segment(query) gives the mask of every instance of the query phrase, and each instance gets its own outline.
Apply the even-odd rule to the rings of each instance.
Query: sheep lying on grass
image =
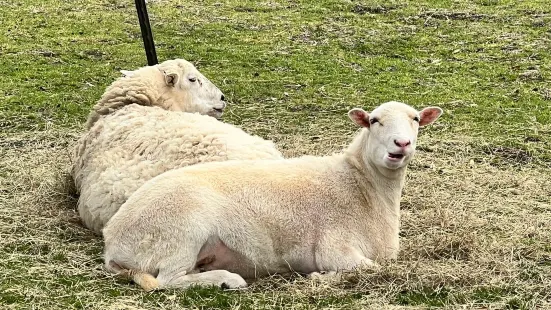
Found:
[[[377,261],[397,257],[399,245],[399,204],[406,171],[406,166],[413,156],[419,127],[432,123],[443,111],[436,107],[425,108],[420,112],[405,104],[397,102],[387,102],[369,114],[361,109],[352,109],[348,114],[354,122],[364,128],[354,139],[344,153],[325,157],[308,156],[277,161],[261,160],[203,164],[171,171],[152,179],[133,194],[106,226],[103,232],[105,240],[105,265],[110,272],[128,274],[145,290],[169,287],[187,287],[191,285],[224,285],[231,288],[246,286],[244,279],[292,271],[301,273],[332,272],[365,266],[374,266]]]
[[[220,91],[184,60],[166,61],[157,67],[147,67],[134,72],[123,72],[127,76],[120,79],[110,86],[92,113],[88,123],[92,126],[76,144],[71,173],[79,196],[78,211],[84,225],[99,234],[106,223],[133,192],[148,180],[168,170],[198,163],[239,159],[278,159],[283,157],[272,142],[248,134],[232,125],[223,123],[209,116],[176,111],[196,112],[219,116],[224,105]]]
[[[89,130],[102,115],[107,115],[120,108],[132,104],[136,104],[144,106],[157,106],[169,111],[195,112],[220,118],[225,107],[224,97],[223,93],[190,63],[182,59],[176,59],[167,61],[154,66],[146,66],[134,71],[121,70],[123,77],[115,81],[107,88],[102,97],[94,107],[88,118],[86,126]]]

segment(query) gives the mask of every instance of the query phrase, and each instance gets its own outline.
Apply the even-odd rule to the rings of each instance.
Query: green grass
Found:
[[[247,108],[262,103],[280,118],[290,118],[305,121],[311,118],[332,119],[354,106],[371,107],[381,102],[396,99],[416,105],[438,104],[448,112],[442,123],[446,132],[487,138],[501,146],[519,147],[544,159],[549,159],[551,147],[549,133],[551,91],[548,82],[550,66],[549,48],[549,10],[543,1],[524,1],[520,4],[510,1],[440,1],[408,2],[364,1],[360,4],[346,1],[319,1],[267,2],[249,1],[203,2],[161,1],[150,5],[150,13],[160,61],[180,56],[192,60],[225,91],[236,105],[234,114],[228,120],[238,122],[249,115]],[[134,68],[146,63],[133,5],[130,1],[86,1],[79,4],[63,1],[47,1],[38,6],[26,1],[16,1],[6,5],[0,16],[2,24],[0,80],[5,96],[1,103],[3,120],[0,126],[4,130],[42,128],[50,124],[73,127],[81,123],[91,105],[122,68]],[[531,69],[536,73],[523,75]]]
[[[148,5],[159,61],[182,57],[192,62],[224,92],[231,104],[223,120],[277,142],[286,155],[331,153],[347,143],[353,128],[344,115],[352,106],[368,109],[392,99],[418,106],[438,105],[446,111],[437,125],[423,130],[419,157],[413,164],[403,200],[402,249],[399,261],[388,264],[380,273],[363,274],[342,283],[327,286],[300,279],[265,279],[243,292],[196,288],[186,291],[168,291],[146,294],[123,280],[113,278],[102,270],[101,240],[79,226],[74,201],[58,183],[69,165],[67,148],[76,140],[90,108],[122,69],[134,69],[147,63],[133,2],[118,0],[54,1],[0,0],[0,304],[3,309],[74,309],[283,308],[336,308],[449,307],[527,309],[551,307],[549,288],[551,276],[550,251],[551,185],[551,8],[547,0],[363,1],[326,0],[222,1],[154,0]]]

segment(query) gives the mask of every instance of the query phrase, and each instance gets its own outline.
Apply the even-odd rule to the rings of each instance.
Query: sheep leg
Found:
[[[143,289],[147,292],[155,289],[159,287],[159,283],[157,279],[152,275],[146,272],[136,269],[128,269],[119,265],[114,260],[110,260],[106,267],[108,271],[118,274],[120,276],[125,277],[131,279]]]
[[[321,249],[316,254],[316,260],[318,263],[319,270],[323,272],[328,276],[334,276],[336,272],[346,271],[358,268],[363,268],[374,269],[378,268],[378,264],[366,257],[359,251],[352,247],[334,246],[336,247],[326,247]],[[318,273],[314,272],[311,276],[316,277],[325,275],[322,273]]]
[[[339,282],[341,279],[342,274],[336,271],[323,271],[319,272],[313,272],[308,274],[306,278],[313,280],[327,282]]]
[[[184,271],[174,274],[164,274],[161,272],[157,278],[160,288],[187,288],[194,285],[203,286],[215,286],[233,289],[246,287],[247,285],[246,281],[239,275],[225,270],[213,270],[200,273],[188,273]]]
[[[362,255],[357,250],[347,250],[346,254],[342,252],[340,253],[336,252],[329,256],[325,256],[323,260],[318,260],[321,264],[323,270],[319,272],[308,273],[307,278],[320,282],[332,283],[339,282],[346,278],[343,272],[358,268],[365,268],[374,269],[378,268],[378,264]]]
[[[369,259],[364,257],[363,259],[353,267],[347,268],[339,268],[336,270],[332,270],[316,272],[308,273],[307,277],[311,279],[327,280],[332,279],[336,279],[340,280],[342,277],[342,272],[349,271],[353,269],[378,269],[379,265],[373,261]]]
[[[158,288],[159,284],[156,278],[152,275],[147,273],[141,272],[134,272],[131,276],[132,280],[141,287],[147,292]]]

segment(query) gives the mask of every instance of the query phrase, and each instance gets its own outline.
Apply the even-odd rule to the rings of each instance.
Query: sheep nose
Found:
[[[225,101],[225,96],[222,94],[220,99],[221,101]]]
[[[410,140],[400,139],[395,139],[394,142],[398,147],[404,148],[410,145],[411,143],[411,141]]]

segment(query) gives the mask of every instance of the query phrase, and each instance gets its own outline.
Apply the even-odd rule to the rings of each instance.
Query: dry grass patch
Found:
[[[101,240],[79,224],[75,203],[65,180],[69,157],[68,146],[77,138],[75,133],[53,130],[13,136],[4,139],[0,149],[0,301],[6,309],[18,309],[25,304],[42,309],[79,308],[115,309],[188,308],[289,308],[298,309],[321,308],[341,309],[362,308],[384,309],[401,308],[447,307],[532,309],[550,307],[551,265],[551,179],[548,171],[533,164],[529,166],[497,165],[491,154],[480,153],[480,141],[438,139],[425,135],[421,137],[420,150],[411,166],[402,204],[401,252],[398,261],[386,263],[379,271],[364,270],[347,274],[344,280],[332,283],[317,283],[297,276],[290,279],[276,277],[259,281],[245,291],[235,292],[199,288],[186,291],[166,291],[147,294],[124,280],[114,278],[102,270]],[[301,135],[294,138],[278,136],[287,156],[302,153],[328,153],[341,147],[343,138],[332,137],[313,142]]]
[[[68,163],[67,146],[73,142],[92,105],[121,70],[143,66],[145,57],[134,5],[129,0],[59,1],[0,1],[0,46],[0,309],[151,309],[284,308],[379,309],[443,307],[447,308],[550,309],[550,247],[551,109],[549,31],[551,12],[545,0],[408,1],[369,0],[267,1],[233,0],[221,1],[151,0],[148,7],[160,60],[183,57],[195,63],[226,95],[231,106],[224,120],[276,141],[287,155],[326,154],[342,148],[352,129],[344,114],[352,107],[369,106],[396,99],[417,106],[438,105],[447,112],[440,121],[422,133],[420,151],[410,170],[402,204],[402,250],[398,261],[388,263],[379,271],[356,272],[340,283],[315,283],[299,278],[262,280],[243,292],[200,289],[146,293],[102,271],[102,241],[80,226],[74,202],[63,182]]]

